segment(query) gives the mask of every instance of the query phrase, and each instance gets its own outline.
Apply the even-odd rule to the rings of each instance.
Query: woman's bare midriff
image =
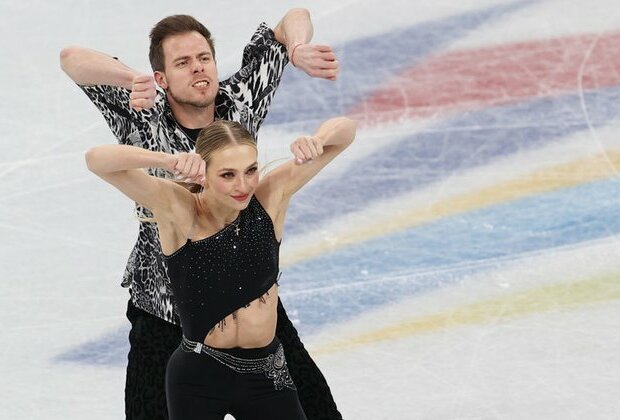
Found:
[[[212,332],[205,337],[204,344],[214,348],[218,348],[222,349],[239,347],[242,348],[258,348],[267,346],[272,342],[275,335],[277,320],[278,287],[275,283],[267,293],[262,296],[262,302],[260,298],[252,301],[249,307],[237,309],[235,318],[231,313],[225,319],[225,324],[224,328],[220,329],[218,324]]]

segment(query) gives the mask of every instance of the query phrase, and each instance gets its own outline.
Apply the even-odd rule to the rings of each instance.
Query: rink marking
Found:
[[[414,318],[392,326],[321,346],[311,350],[313,356],[326,355],[373,343],[395,340],[410,336],[442,331],[451,328],[480,324],[486,324],[506,321],[521,316],[554,311],[562,311],[574,309],[584,305],[615,300],[620,300],[620,274],[616,273],[592,279],[565,284],[559,284],[469,305],[449,311],[424,317]]]
[[[620,76],[616,70],[620,65],[620,33],[612,32],[604,34],[591,34],[508,44],[471,50],[460,50],[432,57],[404,71],[348,113],[368,125],[407,118],[424,118],[448,112],[459,112],[520,101],[589,89],[598,89],[620,85]]]
[[[264,125],[287,125],[293,123],[306,129],[312,129],[323,120],[332,116],[346,114],[347,110],[355,108],[396,76],[413,67],[417,63],[445,48],[475,30],[515,12],[522,10],[536,2],[531,0],[517,0],[451,15],[428,21],[419,22],[410,26],[393,28],[381,33],[354,39],[336,47],[335,52],[340,59],[341,68],[338,80],[333,83],[327,83],[319,79],[309,79],[301,72],[284,71],[280,87]],[[368,59],[368,52],[372,50],[373,60]]]
[[[377,223],[366,225],[356,230],[287,253],[283,255],[281,265],[285,267],[355,244],[386,235],[445,217],[533,195],[575,186],[614,176],[620,167],[620,150],[614,150],[587,158],[535,172],[523,177],[438,202],[421,209],[415,209],[400,215],[394,215]]]

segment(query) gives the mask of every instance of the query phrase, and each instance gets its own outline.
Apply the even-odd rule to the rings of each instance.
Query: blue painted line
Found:
[[[127,355],[129,351],[128,335],[129,329],[129,324],[127,328],[123,328],[105,335],[99,339],[86,343],[59,355],[51,360],[55,363],[75,363],[100,366],[106,366],[123,367],[127,365]]]
[[[520,0],[438,20],[398,29],[381,34],[354,40],[334,49],[341,64],[339,79],[335,82],[311,78],[303,73],[291,68],[286,69],[264,125],[299,123],[302,129],[310,130],[317,128],[317,122],[334,116],[346,114],[349,109],[380,88],[397,74],[410,67],[420,60],[459,39],[480,26],[493,21],[537,2]]]
[[[299,191],[292,200],[286,223],[286,233],[296,235],[320,227],[325,221],[363,208],[374,202],[379,202],[423,187],[468,169],[487,164],[498,158],[518,152],[537,148],[566,136],[588,129],[588,120],[595,128],[605,125],[620,116],[620,87],[583,92],[588,114],[584,116],[580,96],[574,94],[536,100],[464,114],[432,127],[432,131],[419,132],[396,141],[374,152],[368,157],[355,161],[351,166],[336,177],[309,184]]]
[[[299,329],[304,333],[316,331],[327,324],[360,314],[369,308],[382,305],[457,281],[466,273],[475,273],[487,268],[496,268],[497,259],[515,258],[524,253],[544,251],[555,247],[571,245],[620,233],[620,179],[615,178],[538,196],[534,196],[456,216],[356,245],[285,269],[281,281],[285,306],[303,321]],[[402,279],[386,283],[363,283],[373,279],[397,278],[400,273],[410,273]],[[315,288],[328,288],[334,285],[341,286],[316,292]],[[429,274],[416,275],[420,272]]]

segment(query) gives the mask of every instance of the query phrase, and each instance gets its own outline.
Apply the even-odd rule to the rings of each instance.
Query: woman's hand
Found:
[[[165,169],[173,173],[178,181],[200,185],[204,185],[206,174],[206,163],[198,153],[179,153],[177,154],[169,154],[165,160]]]
[[[306,163],[323,154],[323,140],[317,136],[302,136],[297,139],[291,144],[290,149],[295,158],[295,164],[301,164]]]

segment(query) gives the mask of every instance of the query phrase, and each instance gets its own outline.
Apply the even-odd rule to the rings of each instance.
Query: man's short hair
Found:
[[[163,19],[156,24],[151,31],[150,36],[149,58],[151,65],[153,71],[164,71],[164,63],[163,42],[167,37],[195,31],[202,35],[208,43],[214,58],[215,58],[215,53],[213,40],[210,31],[201,23],[191,16],[187,15],[172,15]]]

